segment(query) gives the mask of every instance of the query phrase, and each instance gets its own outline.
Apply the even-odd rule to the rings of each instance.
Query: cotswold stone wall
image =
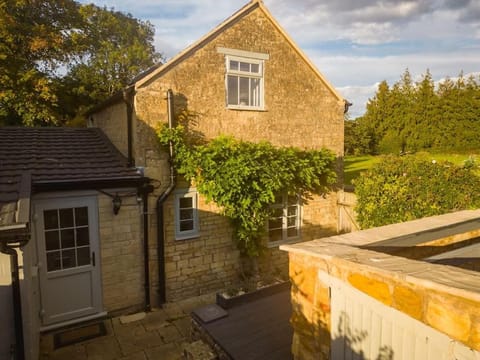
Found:
[[[112,206],[112,198],[100,193],[98,197],[99,213],[99,226],[101,261],[103,300],[104,308],[112,314],[141,309],[144,305],[144,293],[143,238],[141,206],[136,202],[136,196],[122,197],[122,205],[118,214],[114,216]],[[126,193],[125,189],[120,189],[119,194]]]
[[[254,141],[267,140],[277,146],[295,146],[307,149],[329,148],[339,157],[343,157],[343,101],[339,101],[260,9],[255,9],[212,38],[203,46],[191,51],[184,59],[137,88],[134,103],[134,156],[136,165],[145,167],[145,175],[153,179],[156,188],[150,199],[150,209],[155,209],[155,200],[169,184],[169,168],[167,152],[159,146],[156,135],[156,129],[167,122],[166,91],[172,89],[174,94],[176,122],[182,122],[194,135],[210,139],[222,134],[228,134],[244,140]],[[233,242],[228,220],[220,216],[217,208],[200,197],[199,206],[200,234],[198,238],[178,241],[174,239],[174,213],[172,195],[164,205],[165,215],[165,259],[167,300],[173,300],[227,287],[236,282],[241,264],[240,256]],[[225,77],[225,56],[217,51],[218,47],[268,54],[264,69],[265,111],[232,110],[226,108]],[[329,195],[325,197],[317,196],[303,207],[302,239],[307,240],[336,233],[337,227],[336,196]],[[152,293],[155,303],[158,290],[158,280],[156,251],[157,227],[155,216],[151,215],[150,220],[152,287]],[[265,267],[287,267],[287,256],[271,256],[265,262]],[[104,109],[105,124],[110,128],[115,114]],[[189,184],[177,184],[177,188],[189,187]],[[271,249],[269,254],[278,253],[278,249]],[[103,124],[96,114],[97,124]],[[113,128],[106,133],[116,133]]]
[[[92,126],[101,128],[116,148],[126,157],[128,156],[127,127],[126,106],[121,100],[120,102],[102,110],[102,111],[92,116],[93,121]]]
[[[387,253],[370,251],[363,248],[369,243],[412,234],[412,228],[419,231],[409,237],[422,239],[422,230],[429,236],[435,233],[435,227],[444,227],[441,237],[435,246],[442,247],[446,243],[461,242],[478,237],[478,230],[464,231],[457,235],[445,236],[445,231],[449,231],[469,217],[466,211],[467,217],[459,218],[452,214],[341,235],[305,243],[281,247],[289,252],[289,271],[292,284],[292,307],[293,311],[291,321],[294,331],[292,350],[295,359],[330,359],[333,343],[338,340],[332,335],[337,328],[332,329],[332,302],[342,300],[331,298],[331,284],[327,282],[330,277],[377,300],[379,304],[394,309],[449,337],[452,360],[454,351],[465,354],[465,359],[475,359],[480,353],[480,296],[477,273],[460,268],[435,264],[393,256]],[[344,334],[349,345],[363,340],[372,346],[381,344],[380,340],[381,333],[372,331],[359,338],[357,334]],[[432,246],[432,241],[427,241],[414,247],[424,254],[424,246]],[[409,254],[413,254],[415,248],[410,247]],[[479,212],[469,213],[479,217]],[[466,347],[474,350],[458,350]],[[414,359],[423,359],[422,354]],[[354,303],[361,300],[349,299]]]
[[[204,199],[200,197],[199,202],[199,220],[200,234],[197,238],[182,240],[175,240],[175,226],[173,221],[168,221],[165,230],[166,239],[165,246],[166,285],[168,299],[181,299],[211,292],[230,286],[238,280],[239,260],[239,253],[233,241],[228,219],[218,214],[219,210],[213,203],[206,204]],[[173,195],[165,205],[166,219],[174,219]]]

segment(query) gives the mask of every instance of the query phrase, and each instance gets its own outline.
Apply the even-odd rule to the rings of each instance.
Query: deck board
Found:
[[[228,316],[210,323],[201,325],[219,346],[235,360],[247,359],[252,360],[259,360],[263,359],[274,360],[292,359],[291,350],[293,331],[290,324],[291,311],[290,290],[286,290],[245,304],[239,305],[228,309]]]

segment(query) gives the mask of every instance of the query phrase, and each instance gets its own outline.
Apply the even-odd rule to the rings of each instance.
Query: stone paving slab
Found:
[[[154,309],[148,313],[140,313],[103,320],[107,331],[106,335],[54,350],[53,341],[53,332],[41,336],[40,360],[108,360],[112,359],[129,360],[183,359],[183,349],[190,341],[190,313],[195,308],[214,302],[214,294],[208,294],[174,303],[168,303],[159,309]]]

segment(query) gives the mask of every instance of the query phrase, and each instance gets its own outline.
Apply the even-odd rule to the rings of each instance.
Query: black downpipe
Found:
[[[169,146],[170,179],[168,186],[162,194],[157,198],[157,244],[158,264],[159,286],[158,293],[159,291],[159,303],[163,305],[166,301],[165,270],[165,262],[164,245],[165,241],[164,232],[164,218],[163,205],[166,200],[175,187],[175,178],[173,162],[173,145],[170,141]],[[170,88],[167,92],[167,94],[168,127],[173,129],[173,109],[174,105],[173,92]]]
[[[143,221],[144,243],[144,270],[145,282],[144,286],[145,292],[145,311],[149,312],[151,311],[150,290],[150,282],[149,259],[149,243],[148,210],[148,191],[145,187],[142,192],[143,208]]]
[[[133,87],[130,87],[123,90],[123,98],[126,105],[127,125],[127,166],[130,167],[136,166],[133,157],[133,138],[132,134],[133,128],[132,130],[133,122],[133,93],[134,91]]]
[[[20,282],[19,274],[18,257],[16,250],[13,248],[9,247],[5,244],[0,242],[0,252],[6,254],[10,256],[12,286],[13,308],[14,312],[15,332],[15,359],[20,360],[25,360],[24,346],[23,325],[23,321],[21,305]]]

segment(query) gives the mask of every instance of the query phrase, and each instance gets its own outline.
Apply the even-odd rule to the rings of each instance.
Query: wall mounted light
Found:
[[[117,215],[121,207],[122,201],[117,192],[113,198],[112,202],[113,206],[113,211],[115,215]]]

